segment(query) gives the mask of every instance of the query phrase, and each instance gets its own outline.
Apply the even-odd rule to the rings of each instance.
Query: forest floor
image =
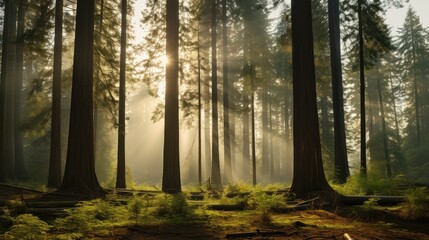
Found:
[[[176,219],[167,217],[169,221],[161,220],[138,221],[134,223],[130,222],[122,226],[99,227],[89,230],[81,231],[79,237],[73,238],[60,238],[64,239],[104,239],[108,240],[159,239],[266,239],[351,239],[362,240],[366,239],[377,240],[402,240],[406,239],[429,240],[429,219],[410,219],[402,215],[398,206],[385,207],[381,206],[342,206],[321,210],[316,208],[285,213],[266,212],[258,210],[224,211],[210,210],[201,207],[205,201],[188,201],[187,208],[199,210],[184,218]],[[15,199],[35,199],[42,193],[28,189],[18,189],[0,185],[0,203]],[[61,239],[56,237],[68,232],[64,230],[48,232],[48,239]],[[41,216],[41,220],[46,220]],[[0,234],[0,239],[4,238]]]
[[[338,213],[324,210],[310,210],[300,211],[284,214],[271,214],[271,224],[261,224],[255,211],[234,211],[210,213],[217,216],[210,219],[207,223],[191,224],[183,224],[141,225],[125,228],[113,229],[103,236],[95,234],[91,236],[95,239],[189,239],[299,239],[331,239],[380,240],[402,240],[406,239],[429,240],[429,224],[427,220],[407,220],[391,217],[391,210],[387,209],[381,211],[367,212],[367,217],[353,216],[354,208],[341,208]]]

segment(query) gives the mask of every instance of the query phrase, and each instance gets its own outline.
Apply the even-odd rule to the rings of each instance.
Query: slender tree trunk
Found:
[[[211,130],[210,132],[211,126],[210,122],[211,116],[211,107],[210,109],[211,101],[210,86],[209,59],[210,37],[205,35],[202,41],[203,46],[201,50],[201,54],[204,61],[204,69],[207,69],[204,73],[204,78],[202,84],[203,92],[203,96],[204,104],[203,102],[204,112],[204,149],[205,169],[205,173],[206,179],[209,179],[211,175]],[[210,33],[210,0],[202,0],[203,4],[202,27],[202,33]]]
[[[262,160],[261,158],[262,164],[262,175],[266,178],[270,177],[269,176],[270,169],[269,156],[269,138],[271,134],[268,130],[269,122],[268,116],[269,112],[268,103],[268,98],[269,98],[267,90],[263,90],[265,91],[261,94],[262,96],[261,101],[262,99]]]
[[[250,157],[250,150],[249,121],[249,112],[248,114],[249,99],[248,95],[244,94],[243,95],[243,102],[244,110],[242,114],[242,121],[243,129],[242,137],[243,135],[242,157],[243,157],[242,161],[243,167],[242,169],[243,173],[243,179],[244,181],[248,181],[250,173],[250,166],[251,162]]]
[[[127,0],[122,0],[121,5],[121,42],[120,65],[120,76],[119,83],[120,81],[119,92],[119,114],[118,137],[118,150],[117,169],[116,188],[126,188],[126,176],[125,151],[126,115],[126,110],[125,112],[126,104],[126,59],[127,37]]]
[[[251,123],[252,133],[251,131],[252,137],[251,135],[252,141],[252,182],[255,187],[257,183],[256,172],[256,149],[255,130],[255,101],[254,97],[255,93],[254,82],[253,70],[252,69],[251,76]]]
[[[330,195],[334,192],[328,183],[325,177],[322,160],[317,108],[314,58],[312,28],[311,0],[292,0],[292,28],[293,62],[293,86],[294,108],[294,173],[291,192],[296,194],[298,198],[308,198],[310,193],[318,192],[322,192]]]
[[[274,136],[273,127],[272,108],[272,97],[270,93],[269,95],[269,143],[270,141],[269,148],[270,149],[269,156],[269,180],[274,181],[274,160],[275,162],[274,153],[274,144],[273,134]]]
[[[332,83],[333,99],[334,121],[334,126],[335,156],[334,160],[335,170],[334,179],[340,183],[345,183],[347,179],[350,175],[348,163],[344,117],[343,91],[342,78],[341,50],[340,37],[339,0],[328,0],[329,22],[330,47],[331,51],[331,65]]]
[[[360,114],[361,130],[361,146],[360,151],[361,155],[360,162],[360,171],[363,176],[367,176],[367,170],[366,147],[366,125],[365,102],[365,77],[364,54],[364,45],[363,30],[362,7],[362,2],[365,0],[358,0],[358,15],[359,27],[358,25],[359,31],[358,35],[359,43],[359,56],[360,62],[359,60],[360,72],[360,110],[361,116]]]
[[[94,0],[77,0],[75,45],[73,67],[72,92],[71,103],[69,137],[68,141],[67,158],[64,176],[60,191],[69,192],[76,194],[87,194],[91,197],[98,197],[105,194],[99,183],[95,171],[94,151],[93,98],[93,66],[94,20]]]
[[[14,135],[15,143],[15,167],[16,177],[19,179],[26,179],[26,173],[24,161],[23,142],[23,134],[20,126],[21,124],[21,115],[22,109],[21,100],[22,96],[23,84],[24,52],[24,31],[25,17],[24,0],[20,0],[18,3],[18,18],[17,31],[16,54],[16,77],[15,82],[14,101],[15,107],[14,111],[15,131]]]
[[[61,96],[62,62],[62,48],[63,42],[62,38],[63,22],[63,0],[56,0],[55,11],[55,26],[54,49],[53,89],[52,98],[52,108],[51,131],[51,139],[50,160],[48,182],[48,188],[59,188],[61,185],[61,173],[62,169],[61,164],[61,134],[62,136],[61,127]]]
[[[390,161],[388,146],[388,139],[386,126],[384,109],[383,104],[382,94],[381,87],[381,82],[379,78],[377,78],[377,87],[379,103],[380,110],[381,114],[382,128],[383,141],[384,155],[386,165],[386,169],[387,175],[389,179],[392,177],[392,173]]]
[[[202,186],[202,128],[202,116],[201,89],[201,66],[200,45],[200,30],[198,29],[197,51],[198,71],[198,101],[198,178],[199,186]]]
[[[218,122],[218,107],[217,72],[217,30],[216,32],[217,21],[216,0],[212,0],[211,9],[211,33],[212,65],[212,102],[212,165],[211,178],[212,186],[216,189],[221,189],[222,187],[220,172],[219,151],[219,145]]]
[[[166,51],[166,55],[169,56],[169,61],[166,67],[165,119],[164,146],[163,180],[162,185],[163,192],[172,193],[176,193],[181,192],[180,167],[179,150],[179,106],[178,102],[179,90],[178,82],[179,62],[179,53],[178,49],[179,45],[179,0],[167,0],[167,8]]]
[[[231,145],[230,133],[229,110],[229,99],[230,85],[228,77],[228,38],[227,33],[228,35],[227,28],[227,9],[226,0],[222,0],[222,24],[223,32],[222,30],[223,44],[223,98],[224,120],[224,162],[225,182],[232,182],[231,155]]]
[[[230,114],[230,136],[231,152],[231,167],[232,177],[231,181],[233,181],[238,178],[237,177],[236,166],[236,135],[235,131],[236,129],[235,125],[236,121],[236,113],[233,98],[234,100],[233,93],[233,87],[231,83],[230,84],[230,88],[231,94],[229,96],[231,101],[230,102],[230,113],[232,109],[234,114]]]
[[[396,135],[399,141],[400,137],[399,128],[399,124],[397,114],[396,104],[395,97],[395,92],[392,79],[390,77],[389,81],[390,83],[391,95],[391,99],[394,113],[395,129]]]

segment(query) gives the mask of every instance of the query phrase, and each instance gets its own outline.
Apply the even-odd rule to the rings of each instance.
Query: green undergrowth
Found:
[[[333,188],[340,193],[344,195],[401,195],[405,194],[398,188],[399,185],[404,184],[404,180],[402,174],[392,179],[381,179],[371,175],[364,177],[359,174],[355,174],[350,177],[345,184],[336,184],[332,182],[330,183]]]
[[[302,221],[306,225],[312,225],[323,226],[327,228],[340,228],[336,222],[338,215],[324,211],[313,210],[313,212],[305,211],[301,213],[287,214],[278,214],[275,210],[287,207],[287,192],[283,191],[285,187],[281,185],[259,186],[254,187],[246,184],[235,184],[226,186],[225,191],[215,194],[211,191],[197,187],[188,187],[189,192],[205,191],[204,200],[200,201],[189,200],[191,193],[171,194],[158,194],[137,192],[133,196],[109,195],[105,198],[82,202],[75,208],[66,210],[67,216],[45,221],[25,212],[25,206],[19,200],[10,202],[5,206],[0,215],[0,221],[5,239],[57,239],[85,239],[91,234],[108,235],[110,230],[116,228],[145,225],[182,224],[209,224],[212,228],[225,229],[245,230],[255,227],[263,229],[285,226],[292,226],[298,221]],[[406,197],[407,201],[399,207],[398,212],[408,218],[427,218],[429,196],[425,188],[418,188],[407,193]],[[362,185],[362,179],[351,179],[342,187],[343,191],[358,191],[352,195],[370,191],[378,193],[378,187]],[[373,198],[353,210],[370,215],[378,210],[377,199]],[[210,205],[241,205],[243,210],[229,211],[210,210]],[[333,220],[324,222],[324,219]],[[233,193],[232,197],[226,196]]]
[[[404,217],[412,219],[429,219],[429,194],[427,189],[425,188],[416,188],[414,189],[408,190],[407,194],[405,195],[406,199],[406,203],[405,201],[401,206],[401,213]]]

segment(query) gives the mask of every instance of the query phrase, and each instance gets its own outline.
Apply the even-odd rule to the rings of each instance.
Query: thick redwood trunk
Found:
[[[76,194],[87,194],[91,197],[97,197],[105,193],[100,186],[95,172],[94,151],[93,110],[93,56],[94,24],[94,0],[77,0],[76,26],[75,45],[73,68],[72,91],[71,102],[70,121],[67,158],[64,176],[60,191],[69,192]]]
[[[178,82],[179,62],[179,53],[178,49],[179,45],[179,0],[167,0],[167,15],[166,44],[166,55],[170,58],[166,68],[165,116],[164,144],[163,171],[162,192],[175,193],[181,192],[180,166],[179,153],[179,105],[178,100],[179,90]]]
[[[334,193],[327,181],[323,170],[319,129],[317,109],[314,58],[312,29],[311,0],[292,0],[292,32],[293,54],[293,81],[294,111],[294,173],[291,191],[301,198],[308,198],[310,194],[315,192]]]

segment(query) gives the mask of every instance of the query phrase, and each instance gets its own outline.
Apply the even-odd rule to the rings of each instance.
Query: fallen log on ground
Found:
[[[31,208],[59,208],[74,207],[81,201],[62,201],[58,200],[56,201],[49,200],[47,201],[25,201],[26,205]]]
[[[406,201],[405,197],[403,196],[344,196],[339,200],[340,204],[347,205],[361,205],[365,202],[371,199],[377,199],[377,204],[384,206],[388,206],[397,205],[402,203]]]
[[[245,205],[242,203],[238,203],[240,204],[220,204],[208,205],[207,208],[209,210],[226,211],[240,211],[245,209]]]

